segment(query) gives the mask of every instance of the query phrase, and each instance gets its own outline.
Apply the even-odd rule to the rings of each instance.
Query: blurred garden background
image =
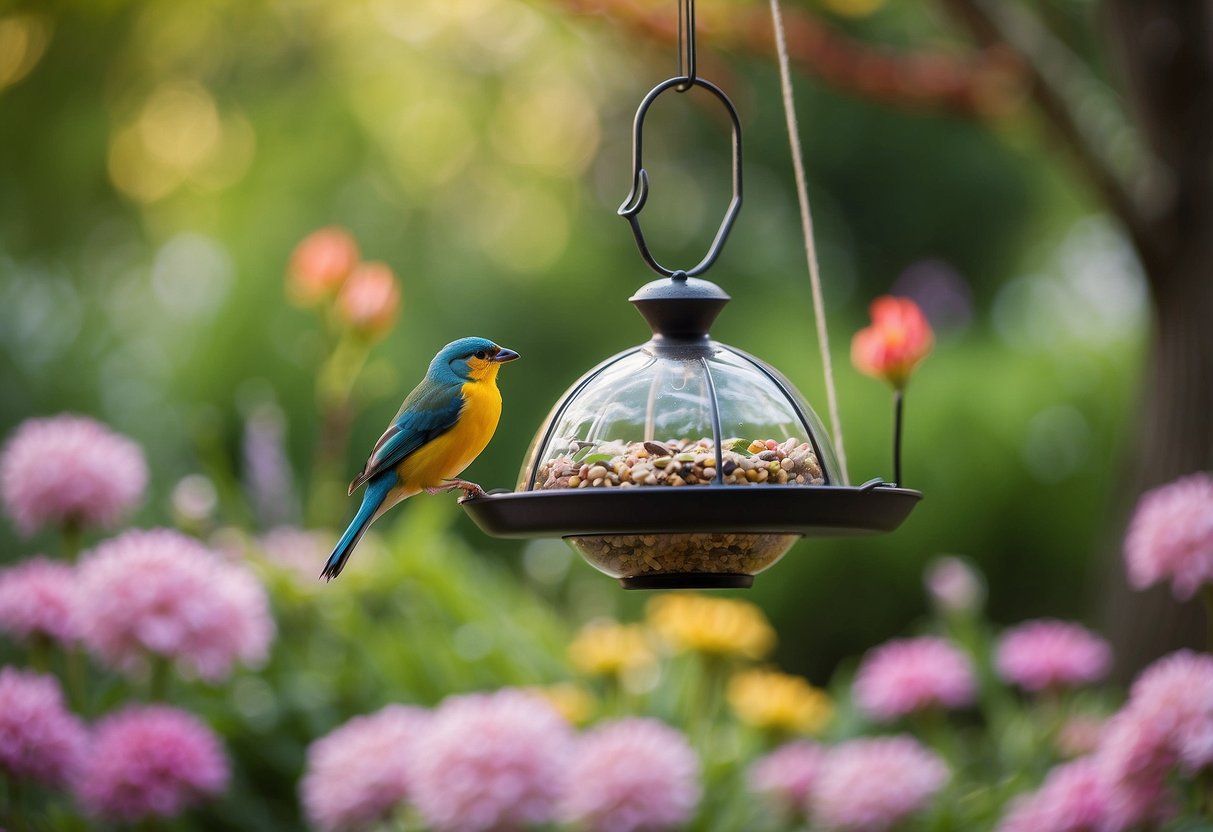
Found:
[[[175,697],[206,716],[236,762],[229,794],[178,828],[299,829],[297,786],[307,744],[345,720],[395,701],[429,707],[451,693],[569,681],[572,636],[591,619],[642,620],[651,595],[624,592],[557,541],[524,543],[485,538],[448,496],[419,496],[383,519],[340,581],[315,582],[332,540],[356,509],[344,487],[437,349],[458,336],[483,335],[523,355],[500,376],[505,411],[493,442],[464,475],[488,488],[513,487],[531,438],[552,405],[585,369],[649,336],[627,297],[650,277],[615,209],[630,188],[631,117],[643,94],[675,71],[675,0],[403,0],[165,3],[68,0],[0,5],[0,436],[9,437],[26,418],[85,413],[140,444],[150,479],[132,526],[172,526],[251,562],[269,591],[278,633],[267,663],[218,686],[179,680]],[[985,574],[990,628],[1044,616],[1082,621],[1122,646],[1112,599],[1127,598],[1120,552],[1125,523],[1141,490],[1209,467],[1208,332],[1187,337],[1198,367],[1161,384],[1148,276],[1173,270],[1162,249],[1200,257],[1162,231],[1163,191],[1188,192],[1151,152],[1173,146],[1154,121],[1135,127],[1133,55],[1118,62],[1130,14],[1173,14],[1172,4],[1022,3],[788,0],[794,75],[851,478],[891,477],[889,390],[850,367],[849,343],[876,295],[914,298],[935,327],[936,348],[908,386],[904,482],[927,496],[900,531],[883,537],[804,541],[740,598],[761,608],[778,640],[763,658],[824,688],[876,644],[933,626],[922,570],[941,554],[961,555]],[[733,296],[712,334],[781,368],[825,417],[825,399],[767,5],[750,0],[700,0],[700,72],[733,96],[745,127],[746,202],[723,256],[708,276]],[[662,97],[645,133],[653,190],[645,224],[660,259],[697,262],[728,200],[728,131],[706,96]],[[363,260],[387,264],[399,286],[398,313],[372,334],[351,334],[335,304],[304,305],[288,285],[292,252],[312,231],[347,228]],[[0,524],[3,562],[63,551],[54,527],[27,537]],[[1184,638],[1181,624],[1119,650],[1123,679]],[[1206,231],[1208,163],[1179,228]],[[127,695],[113,678],[86,697],[94,717]],[[1169,306],[1210,310],[1204,291],[1167,293]],[[1201,433],[1187,454],[1157,443],[1167,434]],[[1169,421],[1141,399],[1177,391]],[[112,536],[106,529],[84,529],[86,551]],[[1163,589],[1157,602],[1170,622],[1177,602]],[[63,809],[51,828],[78,828]],[[1188,143],[1205,147],[1207,124]]]

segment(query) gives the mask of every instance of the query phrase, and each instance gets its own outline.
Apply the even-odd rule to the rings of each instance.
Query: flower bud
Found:
[[[288,294],[292,301],[300,306],[309,307],[333,297],[358,263],[359,255],[357,244],[349,232],[337,226],[329,226],[313,232],[303,239],[296,247],[290,258],[287,281]]]
[[[393,325],[399,312],[401,293],[394,274],[388,266],[380,261],[360,264],[349,276],[341,288],[337,298],[337,310],[340,320],[360,334],[370,339],[382,337]]]

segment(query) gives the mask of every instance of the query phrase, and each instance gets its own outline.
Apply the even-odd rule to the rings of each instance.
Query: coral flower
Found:
[[[588,832],[653,832],[683,828],[693,817],[701,795],[699,761],[685,737],[678,731],[654,719],[628,718],[600,725],[579,739],[568,773],[568,786],[561,805],[561,815],[578,829]]]
[[[19,426],[0,453],[0,490],[6,510],[21,533],[28,536],[46,525],[111,527],[141,500],[147,483],[148,471],[141,449],[134,442],[92,419],[70,413],[47,418],[26,420]]]
[[[824,748],[814,742],[800,741],[785,744],[754,762],[748,770],[748,783],[751,791],[764,795],[771,799],[785,816],[795,819],[804,817],[813,786],[821,771],[826,752]]]
[[[11,777],[26,778],[54,786],[64,784],[72,779],[82,760],[87,744],[87,732],[83,724],[66,709],[58,682],[54,677],[4,666],[0,671],[0,771]]]
[[[572,746],[572,729],[541,696],[509,688],[489,694],[473,694],[450,697],[443,701],[416,736],[407,767],[414,803],[426,824],[437,832],[485,832],[489,830],[525,828],[553,821]]]
[[[1202,472],[1184,477],[1146,493],[1139,500],[1126,535],[1125,552],[1129,581],[1136,589],[1142,589],[1164,580],[1170,579],[1173,594],[1180,600],[1189,599],[1201,585],[1213,583],[1213,477]]]
[[[288,293],[293,302],[301,306],[312,306],[334,296],[358,263],[360,255],[355,240],[347,230],[333,225],[312,232],[297,245],[290,258],[287,280]]]
[[[1108,643],[1088,630],[1074,623],[1043,619],[1025,623],[1007,632],[999,642],[995,664],[1002,679],[1030,691],[1079,686],[1099,681],[1106,675],[1111,666],[1112,652]]]
[[[400,305],[400,287],[390,267],[380,261],[360,264],[341,287],[337,300],[337,309],[343,322],[365,337],[374,339],[386,334],[396,320]]]
[[[624,625],[609,619],[595,619],[582,628],[569,646],[568,653],[571,663],[581,673],[592,676],[621,676],[630,672],[649,667],[656,661],[643,627],[639,625]]]
[[[676,651],[692,651],[721,656],[739,656],[751,659],[762,659],[773,649],[776,635],[761,610],[748,602],[714,598],[698,595],[666,594],[652,598],[646,609],[649,624],[662,640]]]
[[[857,332],[852,341],[852,360],[855,367],[865,374],[886,380],[896,389],[904,388],[914,368],[931,350],[933,343],[933,332],[921,310],[911,299],[883,295],[870,305],[872,325]]]
[[[354,718],[314,743],[308,748],[306,770],[300,787],[302,803],[309,821],[314,827],[331,832],[369,828],[386,819],[406,800],[410,791],[406,767],[408,757],[414,750],[414,739],[428,715],[422,709],[390,704],[376,713]]]
[[[940,758],[909,737],[897,736],[854,740],[832,748],[827,753],[809,799],[810,815],[823,829],[853,832],[884,832],[925,807],[932,796],[944,786],[949,777],[948,768]]]
[[[975,699],[977,681],[971,664],[965,654],[945,640],[936,636],[891,641],[869,652],[861,662],[854,684],[854,694],[858,707],[873,719],[889,721],[905,715],[932,708],[951,709],[967,706]]]
[[[69,565],[38,556],[12,567],[0,571],[0,629],[23,642],[37,638],[45,638],[68,644],[77,638],[76,609],[76,577],[74,569]]]
[[[95,727],[91,749],[76,788],[78,800],[93,815],[110,820],[132,822],[153,817],[172,818],[184,810],[224,791],[229,777],[228,763],[220,740],[205,724],[189,713],[166,706],[131,707],[103,719]]]
[[[829,697],[824,691],[814,687],[804,678],[771,670],[747,670],[736,674],[730,680],[727,690],[727,701],[742,722],[758,729],[794,733],[813,733],[824,727],[832,717],[833,707]]]
[[[138,669],[149,655],[175,660],[183,671],[214,682],[227,676],[237,661],[255,665],[265,659],[275,630],[265,592],[248,567],[227,562],[195,540],[172,530],[133,530],[104,543],[85,557],[79,568],[79,619],[82,639],[91,652],[106,663],[127,671]]]

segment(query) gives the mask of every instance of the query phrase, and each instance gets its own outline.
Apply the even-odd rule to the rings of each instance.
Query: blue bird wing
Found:
[[[410,454],[452,428],[457,423],[464,404],[460,386],[434,385],[423,382],[405,400],[397,416],[375,445],[364,467],[351,483],[347,492],[351,495],[359,487],[377,474],[393,469]]]

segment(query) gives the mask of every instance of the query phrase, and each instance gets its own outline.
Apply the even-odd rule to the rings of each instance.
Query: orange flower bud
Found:
[[[858,370],[871,376],[884,379],[897,389],[903,389],[916,365],[930,352],[933,344],[933,332],[921,310],[915,302],[909,299],[883,295],[872,303],[870,309],[872,325],[857,332],[852,341],[852,362]]]
[[[360,265],[351,273],[341,288],[337,298],[337,310],[340,320],[366,337],[374,339],[383,336],[393,325],[399,312],[401,293],[394,274],[390,267],[381,262],[368,262]]]
[[[334,296],[358,263],[359,255],[357,244],[349,232],[337,226],[331,226],[312,232],[299,243],[291,255],[287,280],[288,293],[292,301],[301,306],[313,306]]]

